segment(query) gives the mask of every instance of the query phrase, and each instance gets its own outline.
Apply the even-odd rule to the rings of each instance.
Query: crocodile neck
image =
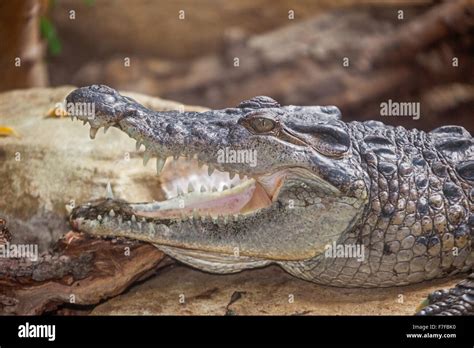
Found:
[[[364,179],[370,189],[369,198],[364,214],[354,228],[341,235],[336,244],[364,247],[364,258],[362,262],[353,257],[329,257],[321,255],[307,261],[280,263],[287,271],[305,279],[328,285],[365,287],[403,285],[444,276],[455,273],[469,270],[474,260],[471,251],[469,219],[473,215],[469,200],[471,187],[457,175],[455,168],[458,161],[455,156],[448,158],[436,150],[431,136],[423,131],[405,129],[401,127],[379,126],[378,122],[353,122],[349,124],[354,143],[353,156],[358,160],[366,175]]]

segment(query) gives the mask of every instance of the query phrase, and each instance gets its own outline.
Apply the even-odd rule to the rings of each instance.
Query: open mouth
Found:
[[[333,197],[340,194],[339,190],[306,166],[307,162],[300,163],[299,155],[303,156],[303,152],[298,152],[287,161],[280,161],[278,157],[273,164],[270,158],[265,158],[257,165],[256,146],[246,144],[252,137],[263,132],[262,140],[265,144],[265,137],[273,138],[269,134],[267,128],[279,127],[277,122],[251,114],[242,118],[233,112],[221,112],[217,114],[203,114],[202,118],[207,117],[208,121],[204,122],[195,112],[184,115],[173,113],[157,114],[105,87],[93,87],[75,90],[66,99],[71,103],[80,105],[87,101],[98,104],[92,115],[72,112],[72,116],[90,125],[90,137],[94,139],[99,129],[103,127],[105,131],[110,127],[117,127],[136,141],[137,152],[144,144],[143,161],[145,166],[151,157],[156,157],[156,169],[166,195],[166,200],[143,203],[135,203],[117,204],[117,209],[124,210],[127,216],[132,215],[146,221],[196,219],[204,220],[208,218],[215,221],[222,217],[226,222],[253,214],[271,206],[278,198],[281,189],[286,182],[296,179],[292,186],[309,184],[314,195],[322,197]],[[229,150],[253,155],[248,155],[247,161],[219,161],[219,153]],[[304,142],[286,135],[284,140],[268,141],[267,149],[276,143],[279,150],[283,149],[281,144],[288,140],[291,147],[302,147]],[[278,150],[261,152],[267,156],[278,156]],[[176,168],[177,164],[185,163],[186,170]],[[118,211],[112,211],[108,215],[115,216]]]
[[[130,207],[135,215],[148,218],[161,219],[208,218],[216,220],[220,217],[232,219],[238,219],[240,215],[246,215],[271,205],[276,198],[285,175],[285,171],[280,171],[271,175],[253,176],[231,174],[227,172],[209,169],[213,168],[205,164],[200,164],[196,158],[187,158],[181,157],[175,160],[169,157],[160,174],[162,184],[162,188],[166,195],[167,200],[156,202],[130,204]],[[175,173],[179,173],[178,178]]]
[[[226,164],[206,164],[198,154],[183,153],[165,157],[152,144],[148,144],[146,140],[129,134],[136,142],[136,150],[140,151],[143,144],[145,151],[140,152],[143,156],[143,165],[147,165],[151,157],[156,157],[156,171],[160,177],[161,187],[165,194],[165,200],[141,203],[127,203],[127,211],[121,211],[124,205],[119,205],[115,208],[111,207],[107,215],[114,217],[117,214],[131,215],[134,220],[139,218],[147,221],[160,220],[173,220],[200,219],[204,221],[208,219],[217,223],[218,219],[228,222],[254,213],[271,205],[277,199],[279,191],[291,170],[283,169],[270,173],[259,175],[229,171],[225,171]],[[100,127],[92,124],[90,120],[81,116],[71,116],[82,120],[84,124],[91,123],[90,138],[94,139]],[[101,216],[108,212],[103,211]],[[106,129],[112,125],[106,125]]]

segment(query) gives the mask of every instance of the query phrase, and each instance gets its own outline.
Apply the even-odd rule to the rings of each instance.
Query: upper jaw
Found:
[[[145,148],[143,155],[145,164],[152,157],[156,157],[156,167],[158,175],[172,156],[173,158],[184,157],[197,160],[201,164],[208,164],[210,174],[216,169],[229,172],[232,176],[236,174],[253,176],[260,175],[277,168],[273,167],[279,163],[271,163],[266,165],[261,157],[257,166],[256,157],[264,151],[258,151],[249,147],[252,135],[237,122],[246,111],[237,108],[200,113],[192,112],[181,113],[177,111],[159,112],[154,112],[108,88],[103,89],[99,86],[92,86],[78,89],[69,94],[66,99],[67,104],[71,106],[71,116],[77,118],[90,125],[90,138],[94,139],[99,129],[103,127],[105,131],[111,126],[119,128],[136,141],[137,152],[143,144]],[[85,103],[93,105],[94,114],[74,113],[74,106]],[[233,161],[233,155],[237,155],[238,159]]]
[[[68,103],[95,103],[96,117],[75,115],[81,120],[91,125],[90,136],[94,138],[99,127],[116,126],[136,141],[137,152],[144,145],[143,161],[145,165],[151,157],[156,157],[156,168],[158,176],[172,158],[184,157],[196,161],[199,166],[205,165],[210,176],[217,169],[222,172],[228,172],[231,179],[237,175],[241,177],[247,176],[255,179],[265,190],[271,200],[286,177],[293,175],[306,177],[329,194],[338,194],[340,187],[348,186],[352,179],[339,164],[316,153],[309,147],[298,146],[264,136],[253,135],[246,128],[238,123],[247,111],[240,108],[209,111],[204,113],[171,111],[165,112],[155,112],[146,108],[134,101],[122,96],[112,89],[101,86],[90,86],[73,91],[66,99]],[[327,176],[334,176],[334,172],[344,183],[337,188],[330,184]],[[275,177],[279,177],[280,182],[275,184]]]

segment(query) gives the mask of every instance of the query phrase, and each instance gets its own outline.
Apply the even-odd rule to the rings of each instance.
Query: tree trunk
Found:
[[[41,13],[46,7],[46,1],[34,0],[25,0],[21,1],[0,1],[0,52],[2,52],[0,56],[0,91],[21,88],[45,86],[48,84],[47,72],[45,64],[43,60],[44,46],[41,41],[40,36],[40,26],[39,22]]]

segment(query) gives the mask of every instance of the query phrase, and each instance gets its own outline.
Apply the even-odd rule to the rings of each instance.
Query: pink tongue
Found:
[[[211,215],[212,216],[237,214],[251,199],[255,190],[255,184],[244,191],[234,195],[228,195],[221,197],[218,196],[209,200],[205,200],[185,203],[185,207],[181,208],[163,210],[147,211],[136,211],[136,214],[141,216],[157,218],[166,218],[181,217],[183,214],[187,216],[192,215],[194,210],[197,210],[198,215],[203,216]]]

